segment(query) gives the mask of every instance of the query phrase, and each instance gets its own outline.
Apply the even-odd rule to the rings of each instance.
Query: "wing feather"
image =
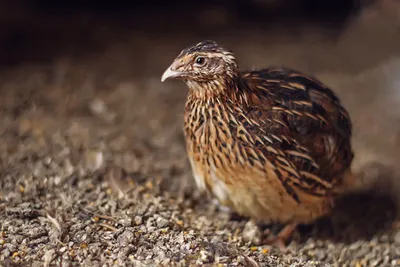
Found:
[[[281,181],[285,188],[289,185],[313,195],[325,195],[330,194],[334,185],[339,182],[344,173],[350,166],[353,156],[350,140],[352,132],[352,127],[349,115],[333,91],[314,78],[293,70],[285,68],[276,68],[243,73],[242,77],[241,90],[248,95],[247,99],[253,100],[247,111],[246,118],[258,121],[259,127],[253,124],[247,125],[246,130],[250,136],[257,136],[268,142],[257,142],[256,147],[268,160],[278,167]],[[284,164],[277,158],[276,153],[270,151],[276,151],[284,156],[288,164]],[[296,200],[297,198],[295,190],[286,189]]]

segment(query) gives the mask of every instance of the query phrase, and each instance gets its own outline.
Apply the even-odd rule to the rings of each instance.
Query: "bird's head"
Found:
[[[170,78],[184,80],[192,90],[212,90],[216,89],[215,86],[222,87],[227,80],[234,79],[237,75],[237,64],[234,55],[229,51],[220,46],[214,41],[204,41],[183,50],[163,74],[161,80],[162,82]]]

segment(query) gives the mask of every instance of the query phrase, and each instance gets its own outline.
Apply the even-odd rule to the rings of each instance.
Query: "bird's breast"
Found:
[[[223,121],[221,111],[214,111],[200,107],[194,107],[185,113],[184,130],[188,155],[196,183],[200,189],[209,191],[222,203],[226,202],[229,197],[230,191],[229,187],[231,176],[229,172],[232,169],[230,157],[232,152],[231,143],[228,139],[230,135],[230,130],[228,125]]]
[[[324,199],[313,200],[310,205],[301,205],[288,194],[282,182],[278,177],[276,169],[252,143],[254,138],[248,135],[246,126],[238,120],[238,124],[227,126],[227,123],[200,113],[185,114],[185,134],[188,155],[195,181],[200,190],[209,192],[217,199],[221,205],[230,207],[240,214],[265,221],[278,221],[285,222],[295,219],[301,221],[305,221],[325,212],[325,204],[319,204]]]

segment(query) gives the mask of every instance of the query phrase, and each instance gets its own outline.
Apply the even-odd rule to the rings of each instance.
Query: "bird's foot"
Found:
[[[277,236],[271,238],[269,237],[265,238],[262,243],[265,245],[269,245],[274,246],[280,249],[281,250],[286,250],[286,245],[288,240],[291,236],[294,230],[296,229],[297,225],[296,223],[290,223],[292,224],[287,224],[278,234]],[[268,228],[266,233],[267,235],[270,231]]]
[[[265,238],[262,242],[263,245],[267,245],[271,246],[276,247],[280,250],[282,251],[286,250],[286,240],[285,240],[278,236],[270,238]]]

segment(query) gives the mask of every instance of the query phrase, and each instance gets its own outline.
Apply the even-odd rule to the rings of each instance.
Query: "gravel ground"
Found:
[[[337,41],[322,35],[316,29],[308,28],[294,37],[283,30],[278,34],[246,29],[240,31],[243,37],[219,34],[217,40],[234,50],[243,68],[256,68],[268,65],[283,64],[313,73],[334,88],[350,111],[353,118],[355,130],[354,144],[356,152],[355,168],[367,171],[375,182],[373,192],[347,196],[340,201],[332,215],[308,226],[299,226],[285,252],[269,246],[258,246],[261,230],[246,219],[219,210],[210,197],[199,194],[194,185],[184,147],[182,129],[182,115],[186,92],[185,85],[178,83],[160,83],[161,73],[184,46],[197,41],[200,35],[162,37],[158,34],[131,32],[126,39],[84,57],[64,56],[41,62],[31,62],[3,69],[0,76],[1,107],[0,134],[0,259],[2,266],[160,266],[400,266],[400,224],[396,219],[396,197],[400,188],[396,180],[400,155],[400,96],[397,91],[400,87],[400,20],[395,8],[379,7],[363,14],[351,24]],[[113,30],[103,29],[108,35]]]

